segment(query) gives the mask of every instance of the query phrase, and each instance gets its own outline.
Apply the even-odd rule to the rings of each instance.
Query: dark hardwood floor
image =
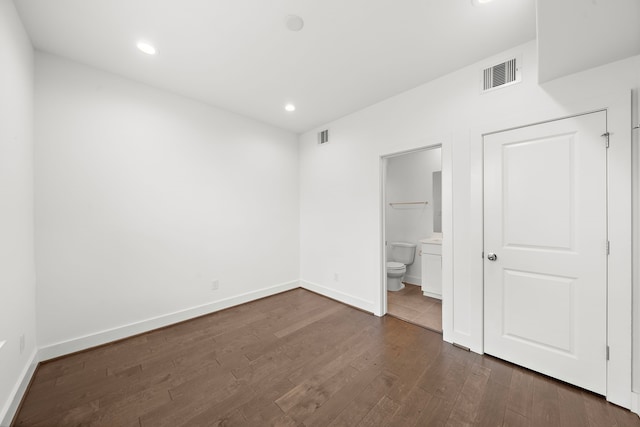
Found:
[[[640,426],[640,418],[628,411],[605,402],[603,398],[488,356],[480,356],[443,343],[442,335],[391,317],[378,318],[304,290],[298,289],[125,340],[41,364],[13,424],[19,426],[270,426],[471,426]]]

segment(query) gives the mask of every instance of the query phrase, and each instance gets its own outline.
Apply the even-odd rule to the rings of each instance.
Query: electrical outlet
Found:
[[[25,347],[25,334],[22,334],[20,337],[19,350],[20,348],[20,354],[23,354]]]
[[[219,289],[219,280],[216,279],[211,282],[211,290],[214,291]]]

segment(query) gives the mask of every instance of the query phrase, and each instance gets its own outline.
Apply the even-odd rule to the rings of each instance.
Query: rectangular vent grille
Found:
[[[517,83],[521,80],[520,73],[517,62],[517,57],[485,69],[483,71],[483,85],[482,90],[487,91],[512,84]]]
[[[329,130],[327,129],[319,132],[318,133],[318,144],[323,144],[328,143],[329,139]]]

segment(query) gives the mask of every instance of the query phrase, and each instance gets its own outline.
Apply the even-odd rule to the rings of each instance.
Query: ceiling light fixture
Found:
[[[300,17],[296,15],[287,15],[285,18],[285,24],[287,28],[291,31],[295,31],[295,32],[299,31],[303,28],[304,24],[304,22],[301,17]]]
[[[155,55],[156,51],[155,47],[150,44],[146,42],[138,42],[136,46],[137,46],[138,49],[146,54],[151,55]]]
[[[486,4],[492,1],[493,0],[472,0],[472,4],[475,6]]]
[[[286,104],[285,107],[284,107],[287,112],[292,112],[296,110],[296,106],[290,103],[288,104]]]

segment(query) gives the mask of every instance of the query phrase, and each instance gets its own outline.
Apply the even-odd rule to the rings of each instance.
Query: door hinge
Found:
[[[607,241],[606,244],[606,255],[610,255],[610,241]]]
[[[609,361],[610,359],[610,347],[608,346],[606,346],[606,360]]]
[[[610,146],[610,134],[609,132],[605,132],[605,133],[601,135],[601,136],[605,138],[605,148],[609,148]]]
[[[483,251],[481,255],[482,259],[484,259],[484,253]]]

